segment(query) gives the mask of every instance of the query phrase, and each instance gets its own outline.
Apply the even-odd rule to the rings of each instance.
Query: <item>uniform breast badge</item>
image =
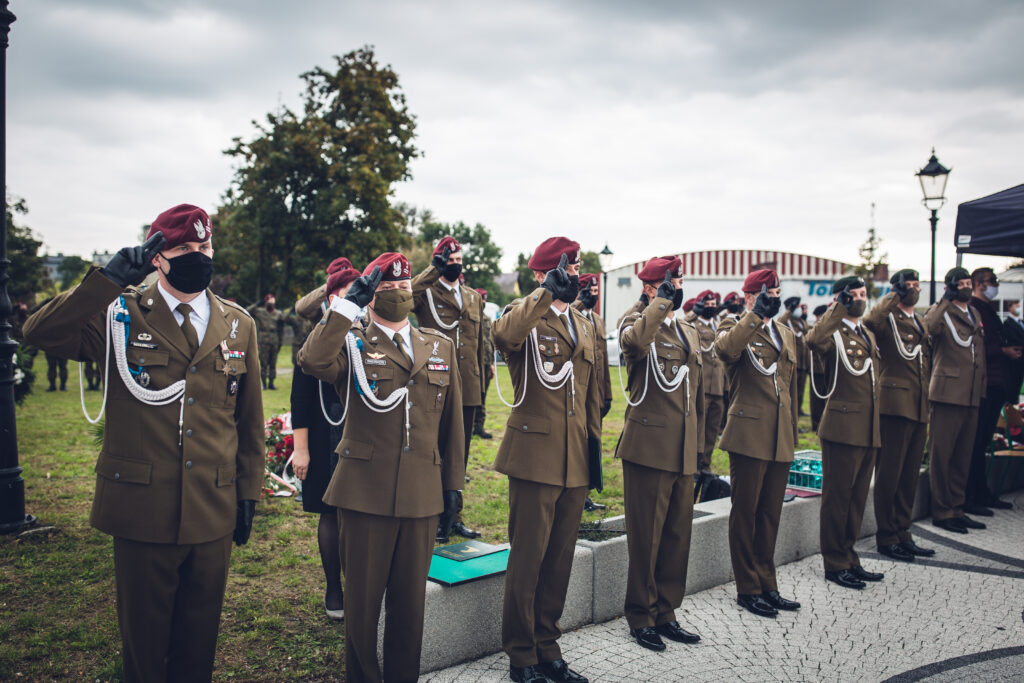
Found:
[[[148,372],[142,368],[136,377],[136,380],[139,385],[145,388],[149,386],[151,378]]]
[[[239,381],[237,377],[232,377],[228,383],[228,393],[233,396],[237,394],[239,389]]]
[[[237,318],[232,320],[231,331],[230,329],[229,338],[232,339],[237,339],[239,321]]]
[[[137,339],[144,342],[152,340],[152,335],[145,332],[141,332],[137,335]]]

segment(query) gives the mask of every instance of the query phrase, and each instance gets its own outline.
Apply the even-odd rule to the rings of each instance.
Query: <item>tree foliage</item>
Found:
[[[76,255],[65,256],[58,267],[57,272],[60,279],[59,284],[61,290],[65,290],[80,281],[91,264],[91,262],[83,258]]]
[[[249,141],[237,137],[226,153],[240,162],[217,216],[217,248],[218,272],[230,274],[218,282],[226,294],[248,303],[273,290],[284,305],[323,281],[325,265],[342,254],[361,266],[383,251],[401,248],[409,244],[403,215],[391,205],[393,184],[410,178],[409,163],[421,153],[413,144],[416,119],[409,113],[395,71],[379,64],[370,46],[335,57],[332,69],[317,67],[301,75],[304,86],[302,108],[299,113],[282,106],[261,122],[252,122],[257,132]]]
[[[874,282],[881,269],[887,267],[888,255],[880,252],[881,240],[877,235],[875,228],[873,226],[868,229],[868,236],[858,249],[858,254],[861,262],[854,269],[855,274],[864,280],[866,284],[867,296],[872,299],[875,295],[875,289]]]
[[[44,291],[50,283],[45,271],[43,259],[38,253],[43,241],[36,238],[30,227],[16,223],[15,216],[23,216],[28,213],[27,204],[23,198],[10,195],[6,199],[5,209],[7,224],[7,242],[8,258],[11,262],[8,271],[10,278],[8,285],[8,293],[12,303],[25,302],[31,305],[35,300],[37,293]]]

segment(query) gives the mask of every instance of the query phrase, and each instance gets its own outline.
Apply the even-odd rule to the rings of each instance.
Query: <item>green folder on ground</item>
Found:
[[[433,554],[428,576],[430,580],[449,587],[473,581],[506,571],[509,553],[509,549],[474,541],[467,542],[436,548]]]

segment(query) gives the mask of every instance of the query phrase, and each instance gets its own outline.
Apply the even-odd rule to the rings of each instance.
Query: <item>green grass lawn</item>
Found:
[[[27,535],[0,537],[0,680],[120,680],[120,643],[115,612],[111,539],[89,527],[88,519],[94,485],[93,468],[98,448],[79,407],[78,370],[72,362],[67,392],[46,393],[45,359],[38,355],[34,391],[17,412],[20,459],[24,474],[28,512],[37,516],[43,529]],[[322,610],[323,581],[316,541],[317,516],[306,514],[293,498],[274,498],[260,502],[250,543],[233,551],[219,640],[215,680],[266,681],[343,681],[343,626],[326,620]],[[463,514],[468,525],[481,531],[485,542],[507,541],[507,479],[491,469],[508,414],[492,383],[488,396],[486,429],[496,437],[491,440],[473,438]],[[592,497],[609,508],[601,513],[583,513],[586,520],[623,513],[621,464],[611,456],[623,424],[625,404],[614,376],[615,402],[603,425],[605,491]],[[288,411],[291,380],[291,348],[286,346],[279,355],[277,391],[264,391],[265,416]],[[728,473],[728,455],[716,449],[712,467],[719,473]],[[799,448],[818,448],[815,434],[801,434]],[[512,396],[507,370],[498,367],[505,398]],[[92,414],[99,410],[101,393],[85,394]],[[801,418],[801,425],[809,430],[808,418]]]

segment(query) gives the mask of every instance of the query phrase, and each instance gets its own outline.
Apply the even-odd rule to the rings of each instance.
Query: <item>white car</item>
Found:
[[[618,330],[614,329],[608,333],[606,338],[608,358],[608,362],[610,366],[619,366],[624,364],[617,336]]]

